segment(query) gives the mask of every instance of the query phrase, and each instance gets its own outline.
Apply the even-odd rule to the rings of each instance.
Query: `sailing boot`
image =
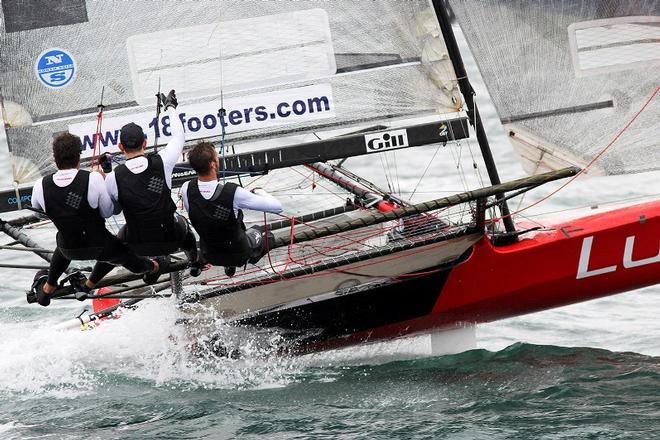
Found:
[[[36,302],[43,306],[48,306],[51,300],[49,295],[44,292],[43,287],[46,283],[48,279],[48,269],[43,269],[38,271],[35,275],[31,289],[27,294],[27,303],[34,303]]]
[[[150,285],[156,283],[161,275],[165,273],[169,267],[169,261],[168,257],[157,257],[154,259],[158,262],[159,268],[143,275],[142,278],[145,284]]]
[[[61,281],[60,287],[65,287],[65,283],[69,282],[71,288],[72,288],[75,298],[79,301],[83,301],[87,299],[92,289],[86,286],[87,277],[80,272],[77,271],[70,274]]]
[[[232,266],[228,266],[230,267],[224,267],[224,271],[226,276],[231,278],[232,277],[235,275],[236,271],[236,267]]]
[[[205,265],[199,262],[194,262],[190,264],[190,274],[192,277],[196,277],[200,276],[203,270],[204,266]]]

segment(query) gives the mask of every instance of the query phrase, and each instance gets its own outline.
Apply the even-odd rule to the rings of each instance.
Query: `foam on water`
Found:
[[[243,355],[240,359],[219,358],[201,359],[192,355],[189,348],[190,341],[184,327],[175,323],[180,314],[171,301],[162,300],[145,303],[137,309],[123,314],[120,319],[105,321],[91,331],[69,330],[53,330],[54,319],[29,322],[0,322],[0,332],[3,336],[0,346],[0,388],[15,395],[32,395],[45,394],[56,397],[73,397],[92,392],[103,386],[109,376],[120,376],[126,379],[147,381],[156,386],[181,387],[192,385],[208,388],[263,388],[285,386],[289,376],[298,370],[287,358],[273,356],[266,350],[248,345],[241,347]]]

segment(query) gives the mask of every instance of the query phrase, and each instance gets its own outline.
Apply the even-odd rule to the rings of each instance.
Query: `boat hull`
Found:
[[[651,202],[546,225],[545,229],[525,235],[516,243],[496,247],[486,236],[482,236],[463,257],[451,264],[431,264],[406,275],[390,278],[360,291],[313,297],[235,320],[234,324],[282,329],[295,335],[296,344],[288,349],[300,352],[314,351],[432,331],[455,328],[517,316],[632,290],[660,282],[660,202]]]

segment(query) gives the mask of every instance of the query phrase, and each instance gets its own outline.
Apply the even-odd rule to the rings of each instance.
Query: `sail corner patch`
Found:
[[[403,148],[410,146],[408,140],[408,134],[406,129],[399,129],[397,130],[393,130],[373,134],[369,134],[364,136],[367,153],[379,152],[396,149]]]
[[[75,61],[72,55],[68,52],[62,49],[56,48],[50,48],[42,52],[37,58],[35,65],[35,73],[40,82],[47,87],[57,89],[66,86],[72,82],[75,77],[76,69]]]

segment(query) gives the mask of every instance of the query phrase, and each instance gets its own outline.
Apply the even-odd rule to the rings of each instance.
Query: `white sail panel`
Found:
[[[176,90],[180,95],[188,97],[218,95],[218,82],[222,77],[224,91],[242,90],[255,87],[264,87],[288,82],[329,76],[337,71],[327,14],[322,8],[301,11],[256,17],[135,35],[127,39],[128,58],[136,101],[143,105],[152,104],[154,93],[160,82]]]
[[[660,84],[660,69],[657,62],[660,3],[653,0],[636,0],[621,2],[590,0],[564,0],[549,2],[537,0],[449,0],[452,10],[465,35],[502,122],[515,146],[523,150],[520,139],[532,139],[524,149],[529,153],[530,143],[541,146],[535,154],[527,154],[527,169],[537,173],[556,166],[564,167],[567,159],[578,166],[587,164],[609,145],[607,151],[594,164],[600,169],[591,171],[612,174],[660,170],[660,95],[645,105]],[[530,162],[535,156],[537,163]]]
[[[660,17],[620,17],[611,19],[589,21],[571,24],[568,28],[568,35],[572,50],[573,60],[577,75],[584,75],[602,73],[608,71],[630,69],[634,64],[651,66],[655,65],[660,66]]]

